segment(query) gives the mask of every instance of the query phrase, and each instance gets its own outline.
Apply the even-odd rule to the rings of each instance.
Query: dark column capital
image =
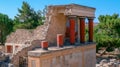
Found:
[[[95,17],[87,17],[89,21],[90,20],[94,20]]]
[[[73,15],[69,15],[67,16],[69,19],[76,18],[78,17],[74,15]]]
[[[87,17],[83,16],[79,16],[79,19],[85,19]]]

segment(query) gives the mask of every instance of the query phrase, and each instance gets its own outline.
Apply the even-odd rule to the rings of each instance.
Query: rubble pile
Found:
[[[112,59],[108,60],[104,59],[99,62],[101,63],[96,64],[96,67],[120,67],[120,61],[115,59]]]

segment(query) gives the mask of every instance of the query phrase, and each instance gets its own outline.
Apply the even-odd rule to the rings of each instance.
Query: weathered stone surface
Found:
[[[50,9],[56,9],[54,11],[56,12],[53,14],[58,13],[65,13],[63,14],[68,15],[81,16],[94,17],[95,17],[94,11],[95,13],[95,8],[84,6],[76,4],[69,4],[67,5],[59,5],[49,6]],[[51,11],[52,13],[52,10]]]
[[[108,60],[104,59],[99,63],[102,65],[106,64],[108,62],[106,61]]]
[[[33,37],[32,32],[28,31],[30,30],[23,29],[19,29],[9,35],[7,38],[6,43],[10,43],[23,44],[28,40],[31,40],[32,35]]]
[[[104,59],[102,60],[101,60],[100,64],[96,64],[96,67],[120,67],[120,62],[115,59],[110,59],[109,61],[105,59]]]
[[[95,65],[94,64],[96,63],[96,59],[92,59],[95,58],[96,58],[96,54],[95,56],[96,52],[95,51],[97,50],[94,49],[89,51],[86,50],[84,54],[84,58],[83,58],[85,61],[84,65],[85,63],[85,67],[94,67]],[[91,61],[92,60],[92,62],[87,62],[90,61]]]
[[[48,51],[44,51],[39,49],[27,52],[30,53],[29,55],[28,62],[29,60],[28,67],[31,67],[31,63],[33,59],[34,61],[38,62],[34,64],[37,65],[36,67],[40,67],[38,66],[42,67],[95,67],[95,60],[96,60],[95,56],[92,55],[96,53],[94,53],[96,50],[96,46],[95,44],[91,44],[89,45],[80,46],[74,47],[76,46],[68,47],[64,47],[63,49],[54,47],[56,49],[50,48],[52,49],[48,49]],[[39,54],[39,56],[37,55],[35,54]],[[31,55],[31,53],[32,53],[34,54]],[[92,62],[90,61],[93,60]],[[39,62],[38,60],[39,58]]]
[[[5,46],[0,46],[0,52],[5,52]]]
[[[49,24],[45,24],[41,26],[39,26],[35,29],[33,30],[19,29],[18,29],[14,32],[10,34],[7,38],[6,43],[10,43],[21,44],[25,44],[25,42],[30,41],[37,40],[41,40],[45,39],[46,35],[47,35],[48,25]]]

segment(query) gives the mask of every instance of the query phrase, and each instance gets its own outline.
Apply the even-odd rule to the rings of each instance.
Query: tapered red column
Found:
[[[70,42],[71,44],[75,44],[75,20],[74,19],[70,19]]]
[[[80,43],[85,43],[85,18],[80,18]]]
[[[89,24],[88,28],[89,26],[89,42],[93,42],[93,18],[88,18]]]

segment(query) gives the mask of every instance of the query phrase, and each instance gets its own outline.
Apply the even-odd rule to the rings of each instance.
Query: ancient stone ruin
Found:
[[[46,19],[43,25],[42,26],[38,26],[37,28],[33,30],[19,29],[12,33],[8,36],[5,45],[5,50],[6,54],[10,56],[11,60],[11,63],[13,63],[15,67],[19,67],[20,62],[20,58],[22,57],[27,59],[28,55],[28,51],[34,50],[34,49],[42,47],[40,45],[41,40],[42,41],[47,41],[49,44],[49,46],[55,46],[57,43],[57,34],[63,34],[64,44],[72,44],[72,45],[76,44],[80,45],[81,44],[88,44],[92,43],[93,45],[93,21],[95,17],[95,8],[84,6],[76,4],[69,4],[67,5],[52,5],[48,6],[48,10],[46,14]],[[87,42],[85,39],[85,22],[86,18],[88,20],[89,38]],[[95,63],[95,47],[94,46],[89,49],[94,49],[91,53],[92,54],[91,56],[92,58],[93,60],[93,66]],[[84,50],[87,50],[87,46],[86,49]],[[94,56],[92,57],[93,54]],[[89,66],[84,66],[87,67]]]

